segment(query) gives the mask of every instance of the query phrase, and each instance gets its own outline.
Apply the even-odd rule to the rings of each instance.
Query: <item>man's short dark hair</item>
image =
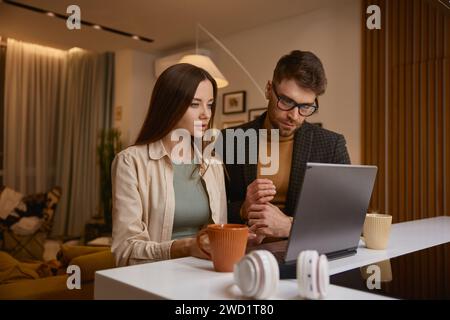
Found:
[[[295,80],[297,84],[303,88],[310,89],[318,96],[324,93],[327,85],[327,81],[324,69],[321,61],[315,54],[306,51],[294,50],[289,54],[282,57],[278,62],[274,71],[273,80],[277,85],[283,80]]]

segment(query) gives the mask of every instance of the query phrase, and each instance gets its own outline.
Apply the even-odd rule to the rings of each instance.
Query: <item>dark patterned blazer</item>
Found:
[[[297,132],[295,133],[291,167],[290,178],[284,213],[291,216],[294,214],[295,207],[300,193],[305,173],[307,162],[345,164],[350,164],[350,159],[347,150],[344,136],[309,123],[305,121]],[[237,146],[234,140],[234,164],[226,164],[226,187],[228,207],[228,223],[242,223],[240,216],[240,209],[245,198],[247,186],[256,179],[257,173],[257,164],[248,164],[249,139],[246,139],[245,145],[245,149],[237,150]],[[262,129],[266,112],[256,119],[233,129],[242,129],[245,131],[249,129]],[[237,164],[237,152],[245,152],[245,164]],[[223,129],[222,134],[226,147],[226,134]],[[226,148],[223,148],[223,159],[226,160]]]

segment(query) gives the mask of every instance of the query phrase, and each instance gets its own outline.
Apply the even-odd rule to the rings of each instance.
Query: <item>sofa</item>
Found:
[[[11,299],[17,300],[24,299],[75,299],[80,300],[93,299],[94,291],[94,285],[95,271],[113,268],[115,265],[114,260],[109,247],[78,246],[62,245],[55,260],[45,262],[41,261],[19,261],[4,251],[0,251],[0,300]],[[68,265],[75,265],[79,266],[81,275],[81,288],[69,290],[67,284],[68,277],[72,275],[66,273]]]

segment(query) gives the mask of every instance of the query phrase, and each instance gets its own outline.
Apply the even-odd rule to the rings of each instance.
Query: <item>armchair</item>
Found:
[[[115,266],[114,260],[109,247],[70,246],[62,245],[58,255],[58,261],[53,261],[45,263],[40,261],[30,263],[20,262],[6,252],[0,251],[0,300],[7,299],[93,299],[94,285],[94,277],[97,270],[109,269]],[[68,265],[79,265],[81,272],[81,289],[76,289],[68,290],[67,285],[68,274],[66,272]]]

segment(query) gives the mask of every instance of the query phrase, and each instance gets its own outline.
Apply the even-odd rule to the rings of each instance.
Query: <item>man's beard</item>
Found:
[[[279,129],[279,133],[280,137],[288,137],[293,135],[299,128],[297,126],[296,128],[291,130],[283,129]]]
[[[273,123],[272,121],[270,121],[273,128],[279,130],[279,136],[282,137],[289,137],[293,135],[299,128],[300,130],[301,124],[296,126],[296,127],[292,129],[286,129],[280,128],[280,127],[277,122]]]

